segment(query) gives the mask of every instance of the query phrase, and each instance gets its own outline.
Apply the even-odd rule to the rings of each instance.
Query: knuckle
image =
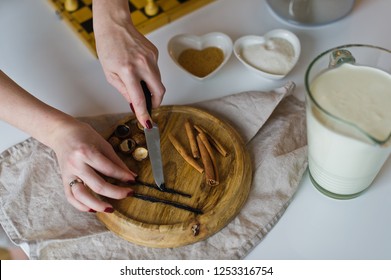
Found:
[[[125,75],[132,76],[135,74],[137,69],[136,68],[133,63],[129,62],[124,64],[120,66],[120,72]]]
[[[91,154],[92,147],[88,145],[82,144],[81,144],[73,151],[74,157],[78,159],[82,159],[89,158]]]
[[[74,166],[80,166],[80,164],[93,160],[94,156],[98,153],[98,148],[94,145],[82,144],[75,148],[69,155],[69,159],[70,163]]]
[[[106,78],[107,82],[114,86],[116,86],[118,82],[118,78],[115,76],[113,75],[110,75],[106,76]]]
[[[155,60],[157,60],[159,56],[159,52],[157,48],[155,47],[153,47],[151,52],[150,53],[151,58]]]
[[[148,60],[148,55],[144,54],[138,54],[138,55],[134,57],[134,59],[135,63],[139,65],[143,65],[147,64]]]

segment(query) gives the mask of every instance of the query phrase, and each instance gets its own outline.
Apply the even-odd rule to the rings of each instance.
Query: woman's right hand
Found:
[[[143,81],[146,83],[152,95],[152,107],[157,108],[161,103],[165,92],[165,88],[161,80],[160,71],[158,67],[158,50],[150,41],[135,28],[131,20],[128,3],[128,0],[94,0],[93,4],[94,24],[94,32],[98,56],[107,80],[112,85],[123,95],[127,102],[131,104],[134,112],[139,122],[145,127],[149,127],[153,123],[147,110],[144,94],[140,82]]]

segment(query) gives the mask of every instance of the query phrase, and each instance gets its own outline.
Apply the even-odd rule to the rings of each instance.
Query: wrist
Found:
[[[66,114],[60,111],[59,113],[52,116],[46,125],[45,129],[42,129],[40,134],[36,136],[37,140],[38,140],[52,149],[56,150],[57,146],[66,141],[66,137],[72,133],[75,130],[81,127],[84,124],[79,121],[71,116]]]
[[[93,0],[93,6],[92,6],[94,18],[94,23],[103,21],[109,19],[113,21],[120,21],[124,20],[128,21],[130,18],[130,12],[129,7],[128,0]],[[94,26],[95,28],[95,23]]]

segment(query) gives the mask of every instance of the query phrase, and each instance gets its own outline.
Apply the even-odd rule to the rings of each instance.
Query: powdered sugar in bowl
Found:
[[[235,41],[234,46],[234,52],[236,57],[247,67],[254,72],[259,74],[264,77],[272,79],[280,79],[286,76],[293,68],[297,62],[301,52],[300,42],[296,35],[289,31],[281,29],[277,29],[267,33],[263,36],[250,35],[242,37]]]

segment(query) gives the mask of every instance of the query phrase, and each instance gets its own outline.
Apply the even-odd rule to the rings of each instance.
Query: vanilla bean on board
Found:
[[[135,193],[134,192],[133,197],[146,201],[154,203],[162,203],[168,205],[184,210],[189,211],[196,214],[203,214],[202,210],[186,205],[179,203],[167,200],[164,200],[159,198],[141,194]]]
[[[167,193],[174,194],[190,198],[192,197],[192,195],[179,191],[176,190],[165,186],[165,187],[163,190],[159,188],[158,188],[156,184],[148,183],[138,180],[134,181],[136,182],[126,183],[125,183],[126,185],[135,186],[139,185],[143,186],[157,190],[161,192]]]
[[[176,190],[171,188],[166,187],[162,190],[163,189],[158,188],[156,184],[151,184],[137,180],[136,179],[136,183],[138,183],[144,186],[152,188],[160,191],[161,192],[169,193],[171,194],[175,194],[190,198],[192,197],[192,195],[179,191]]]

